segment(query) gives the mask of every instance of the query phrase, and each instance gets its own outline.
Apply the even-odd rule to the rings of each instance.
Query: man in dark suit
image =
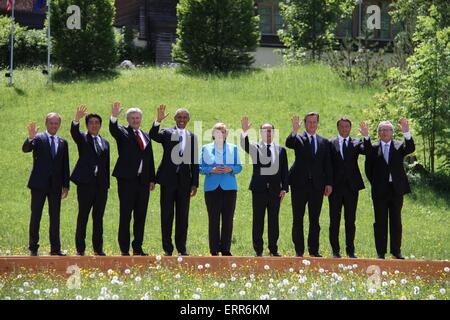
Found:
[[[37,256],[39,245],[39,231],[43,208],[46,198],[48,199],[50,222],[50,242],[51,248],[50,255],[65,256],[61,251],[60,234],[60,214],[61,200],[67,197],[69,189],[69,160],[68,145],[67,141],[56,135],[61,125],[61,118],[59,114],[55,113],[49,113],[46,118],[45,123],[47,130],[43,133],[38,133],[38,129],[35,122],[28,124],[28,136],[23,145],[22,149],[24,153],[33,152],[33,165],[30,177],[28,182],[28,186],[31,190],[31,215],[29,233],[29,248],[31,256]]]
[[[389,223],[390,243],[390,251],[394,258],[399,259],[404,259],[401,253],[402,225],[401,220],[401,213],[404,195],[411,192],[409,184],[404,167],[404,157],[409,154],[415,151],[415,145],[410,133],[408,121],[404,117],[400,121],[400,127],[405,139],[404,142],[393,140],[393,135],[394,129],[392,123],[388,121],[383,121],[379,123],[378,128],[379,142],[372,145],[370,141],[367,124],[361,123],[361,132],[364,136],[364,147],[367,151],[365,169],[367,177],[371,184],[372,188],[372,194],[375,216],[374,231],[376,248],[379,259],[384,259],[387,251],[388,225]]]
[[[296,254],[299,258],[304,254],[303,220],[306,204],[308,204],[309,222],[308,250],[311,257],[321,257],[319,250],[319,240],[320,230],[319,219],[324,195],[329,196],[332,191],[332,171],[329,142],[328,140],[316,134],[319,120],[319,113],[311,112],[304,117],[305,132],[298,134],[300,127],[300,120],[298,116],[293,116],[292,121],[293,130],[286,140],[286,146],[295,150],[295,161],[290,170],[289,177],[289,182],[291,186],[291,193],[293,213],[293,221],[292,238],[295,246]]]
[[[190,115],[187,109],[181,108],[176,111],[174,118],[176,126],[160,130],[160,124],[167,117],[165,105],[160,105],[157,111],[157,119],[154,123],[150,131],[150,138],[163,145],[163,157],[156,175],[156,180],[161,186],[160,198],[161,216],[162,245],[166,256],[171,256],[174,249],[172,242],[172,232],[174,217],[176,215],[175,228],[175,243],[178,253],[183,256],[189,255],[186,248],[186,242],[187,238],[190,197],[196,196],[199,180],[198,149],[198,143],[195,135],[187,130],[186,127],[190,119]]]
[[[78,147],[79,158],[70,178],[77,186],[77,192],[79,209],[78,213],[76,233],[76,241],[77,255],[84,256],[85,252],[85,246],[86,228],[90,212],[92,209],[93,228],[92,241],[95,256],[105,256],[103,249],[103,218],[107,200],[110,183],[110,149],[108,141],[99,135],[102,122],[102,118],[96,114],[86,114],[87,110],[85,106],[80,106],[77,110],[73,121],[71,125],[71,134]],[[80,120],[86,115],[87,134],[80,132]]]
[[[270,255],[277,257],[281,256],[278,251],[277,243],[279,235],[279,212],[281,203],[288,191],[288,163],[286,150],[273,141],[275,130],[273,125],[269,123],[263,124],[260,129],[262,140],[260,143],[250,143],[248,135],[248,131],[251,126],[247,117],[243,117],[241,121],[241,125],[243,132],[241,136],[241,146],[251,156],[253,167],[253,172],[249,188],[252,192],[253,222],[252,236],[253,240],[253,246],[257,257],[262,256],[263,250],[263,242],[264,220],[266,209],[268,213],[268,238]]]
[[[122,110],[119,102],[115,102],[112,108],[112,112],[109,126],[110,132],[117,142],[119,156],[112,175],[117,178],[118,184],[118,192],[120,204],[120,219],[118,240],[122,256],[129,256],[130,238],[130,222],[133,213],[134,222],[133,227],[134,238],[132,245],[134,255],[146,256],[148,254],[144,252],[142,248],[148,204],[150,195],[150,191],[154,190],[155,184],[155,174],[153,154],[151,141],[147,133],[140,129],[142,118],[142,111],[138,108],[131,108],[127,110],[126,116],[128,123],[127,128],[118,124],[118,117]]]
[[[333,253],[333,258],[340,258],[339,233],[342,207],[344,207],[345,228],[346,238],[346,252],[349,258],[356,258],[355,253],[354,241],[356,228],[355,223],[359,191],[365,188],[358,164],[358,158],[360,154],[364,154],[364,149],[363,142],[359,139],[350,137],[350,133],[352,124],[350,119],[343,117],[337,121],[338,137],[330,140],[330,152],[333,171],[333,191],[329,198],[330,225],[329,230],[329,238]]]

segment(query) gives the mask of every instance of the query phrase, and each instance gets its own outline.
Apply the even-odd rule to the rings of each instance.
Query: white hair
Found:
[[[394,131],[394,127],[392,123],[391,122],[386,120],[387,121],[381,121],[378,125],[377,131],[378,129],[378,131],[382,128],[380,127],[387,126],[391,127],[392,131]]]
[[[175,113],[175,117],[180,113],[186,113],[190,119],[190,114],[188,110],[185,108],[178,108]]]
[[[128,120],[128,116],[133,113],[139,113],[141,116],[141,118],[143,114],[142,110],[136,107],[132,108],[129,108],[126,113],[126,117]]]

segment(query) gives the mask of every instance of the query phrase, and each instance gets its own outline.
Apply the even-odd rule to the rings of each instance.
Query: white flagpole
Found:
[[[48,75],[47,73],[48,79],[48,83],[51,83],[51,61],[50,63],[51,55],[51,41],[50,37],[51,31],[51,25],[50,21],[51,15],[50,4],[50,0],[47,1],[48,11],[48,15],[47,13],[48,21],[48,37],[47,42],[48,48],[47,65],[47,69]]]
[[[12,21],[10,47],[10,65],[9,82],[9,86],[13,86],[14,82],[13,81],[13,71],[14,51],[14,43],[15,23],[15,0],[12,0]]]

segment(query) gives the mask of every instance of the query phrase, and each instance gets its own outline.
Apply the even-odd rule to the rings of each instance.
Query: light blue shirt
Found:
[[[223,150],[216,149],[213,142],[202,147],[202,155],[200,167],[200,173],[205,175],[205,183],[204,188],[205,192],[216,190],[219,186],[224,190],[236,190],[238,189],[235,175],[241,172],[242,168],[239,157],[237,145],[226,143],[224,145]],[[218,174],[210,172],[213,168],[221,164],[226,165],[233,170],[229,173]]]

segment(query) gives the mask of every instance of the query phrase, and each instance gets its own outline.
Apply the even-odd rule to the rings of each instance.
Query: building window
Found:
[[[258,13],[260,17],[260,30],[263,35],[277,35],[277,31],[282,28],[283,22],[280,13],[279,4],[282,0],[261,0],[256,2]]]
[[[393,23],[391,17],[389,13],[389,8],[391,1],[381,1],[367,0],[363,1],[361,13],[361,36],[365,37],[366,30],[368,38],[372,40],[391,41],[393,40],[400,30],[400,22]],[[380,29],[367,30],[367,26],[366,22],[370,15],[366,13],[369,5],[377,5],[381,10]],[[359,11],[359,8],[355,9]]]

